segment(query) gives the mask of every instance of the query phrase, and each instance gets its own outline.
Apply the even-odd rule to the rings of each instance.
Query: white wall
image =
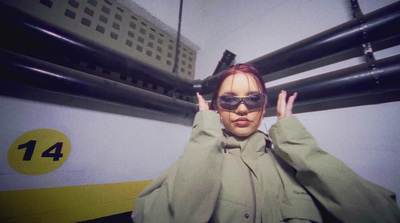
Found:
[[[124,115],[2,96],[0,96],[0,142],[3,147],[0,152],[0,190],[9,190],[134,181],[152,179],[179,157],[190,134],[190,126],[146,119],[133,115]],[[217,1],[205,0],[186,0],[184,4],[182,34],[200,47],[196,68],[196,78],[202,79],[211,74],[215,68],[225,49],[230,50],[238,55],[237,62],[245,62],[347,21],[351,18],[348,1],[342,0],[319,1],[315,0],[265,1],[261,0],[243,1],[221,0]],[[400,143],[399,130],[400,118],[397,114],[400,109],[400,102],[382,104],[299,114],[297,116],[315,137],[322,148],[337,156],[362,176],[394,191],[400,195]],[[61,131],[69,137],[72,143],[71,154],[66,163],[58,169],[48,174],[37,176],[29,176],[18,174],[8,166],[6,159],[8,146],[23,133],[38,128],[51,128]],[[177,27],[179,0],[155,0],[151,1],[135,0],[141,6],[172,27]],[[289,81],[311,75],[320,74],[330,70],[363,62],[359,57],[339,64],[287,78],[283,81]],[[359,0],[364,14],[393,2],[395,0]],[[378,52],[381,58],[399,49],[395,48],[390,51]],[[265,119],[266,126],[270,126],[276,121],[274,117]],[[266,84],[271,86],[280,82]]]
[[[246,62],[348,21],[352,18],[349,0],[331,0],[327,1],[313,0],[290,0],[286,1],[274,0],[267,1],[261,0],[242,1],[234,0],[202,1],[184,1],[184,7],[182,33],[200,47],[197,57],[196,72],[196,79],[202,79],[212,74],[225,49],[237,54],[236,62]],[[400,196],[400,118],[397,114],[400,110],[400,102],[380,104],[299,114],[297,116],[311,133],[315,136],[321,147],[341,159],[360,175],[395,192]],[[178,11],[179,0],[171,0],[166,2],[162,0],[155,1],[133,0],[172,27],[176,27]],[[265,84],[271,86],[299,79],[358,64],[363,62],[363,58],[354,58],[349,60]],[[365,14],[395,2],[397,0],[358,0],[362,10]],[[400,46],[374,53],[377,59],[400,53]],[[275,122],[276,118],[265,118],[266,126],[270,126]]]
[[[141,118],[144,114],[152,116],[151,112],[128,107],[123,107],[46,92],[47,97],[56,99],[64,105],[17,98],[0,95],[0,191],[85,185],[116,183],[148,180],[156,178],[159,174],[170,166],[182,153],[191,130],[191,126]],[[71,152],[65,163],[54,171],[40,175],[32,175],[20,174],[9,166],[7,156],[9,148],[14,141],[24,133],[29,131],[44,128],[56,130],[66,135],[71,143]],[[109,111],[126,110],[125,114],[121,114],[77,107],[70,105],[86,103],[89,107],[101,106]],[[18,94],[37,94],[41,91],[21,89]],[[163,114],[153,114],[154,118]],[[175,121],[170,117],[171,122]]]

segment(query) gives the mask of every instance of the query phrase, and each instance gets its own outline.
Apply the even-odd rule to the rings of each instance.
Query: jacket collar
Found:
[[[267,147],[270,147],[271,143],[268,135],[260,131],[257,131],[246,137],[240,137],[233,134],[225,130],[223,130],[226,142],[226,145],[224,149],[226,151],[227,149],[240,148],[242,157],[257,158],[257,157],[262,155],[267,152]]]

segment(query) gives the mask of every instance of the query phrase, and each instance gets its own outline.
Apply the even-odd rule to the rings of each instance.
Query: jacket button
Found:
[[[249,214],[247,212],[245,215],[246,220],[247,219],[249,218]]]

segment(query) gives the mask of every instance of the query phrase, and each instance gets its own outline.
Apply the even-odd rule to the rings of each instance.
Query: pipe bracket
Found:
[[[373,49],[370,41],[368,41],[368,26],[365,22],[364,20],[364,16],[360,8],[357,0],[350,0],[351,4],[353,17],[356,19],[360,27],[359,29],[361,33],[361,41],[364,53],[365,61],[367,64],[372,74],[374,73],[374,69],[376,69],[375,64],[376,66],[376,61],[373,53]],[[378,77],[374,79],[378,81],[375,83],[379,83]]]

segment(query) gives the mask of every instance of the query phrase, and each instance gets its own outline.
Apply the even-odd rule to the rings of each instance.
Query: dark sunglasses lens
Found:
[[[244,97],[244,102],[248,109],[251,110],[255,110],[260,108],[264,105],[265,99],[265,95],[261,94],[252,94],[254,95],[250,95],[245,98]]]
[[[249,110],[256,110],[264,106],[266,98],[264,94],[252,94],[254,95],[250,95],[243,98],[244,103]],[[241,101],[241,99],[234,96],[226,95],[222,95],[224,96],[220,96],[219,101],[220,107],[227,110],[236,110]]]
[[[236,109],[240,102],[240,99],[233,96],[229,96],[225,95],[227,96],[220,96],[219,103],[221,107],[222,108],[228,110],[236,110]]]

